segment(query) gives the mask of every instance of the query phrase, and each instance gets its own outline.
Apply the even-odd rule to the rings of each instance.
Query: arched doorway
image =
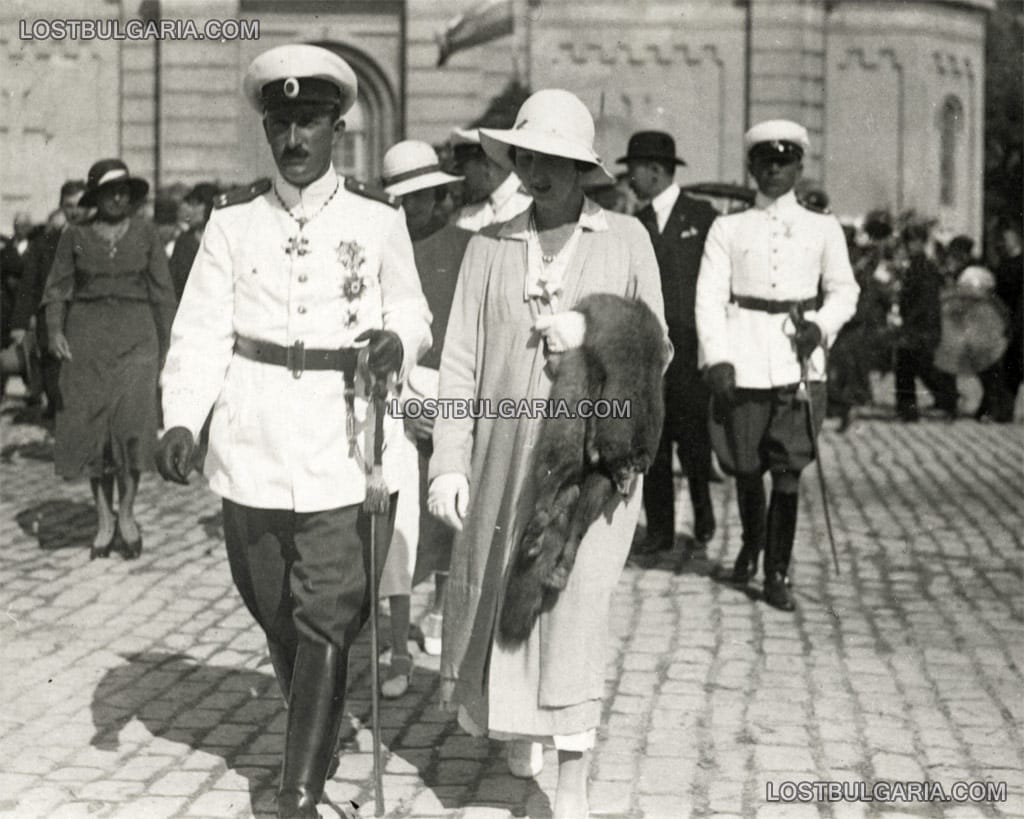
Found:
[[[356,103],[345,117],[345,133],[336,145],[333,159],[337,172],[374,184],[380,180],[382,158],[386,150],[400,138],[399,105],[397,94],[380,68],[371,57],[349,46],[331,41],[312,42],[312,44],[331,50],[346,60],[356,74],[358,82],[358,95]]]

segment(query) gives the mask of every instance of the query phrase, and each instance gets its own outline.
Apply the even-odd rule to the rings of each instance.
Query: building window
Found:
[[[368,174],[366,120],[362,101],[357,101],[345,116],[345,128],[335,147],[333,159],[336,170],[343,175],[366,179]]]
[[[956,169],[957,143],[963,127],[964,110],[962,104],[958,97],[951,95],[944,100],[940,116],[940,203],[944,206],[954,206],[956,202]]]

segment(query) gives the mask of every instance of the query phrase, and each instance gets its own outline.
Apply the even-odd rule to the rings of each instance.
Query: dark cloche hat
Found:
[[[122,160],[113,158],[100,160],[93,164],[87,175],[86,190],[79,203],[83,207],[94,207],[96,203],[96,195],[103,186],[120,182],[127,182],[130,188],[130,195],[133,202],[137,202],[145,197],[149,189],[149,184],[145,180],[131,176],[126,164]]]
[[[659,131],[641,131],[632,135],[629,141],[626,155],[618,159],[616,163],[626,163],[633,160],[655,160],[671,162],[679,167],[688,164],[676,155],[676,148],[674,138],[667,133]]]

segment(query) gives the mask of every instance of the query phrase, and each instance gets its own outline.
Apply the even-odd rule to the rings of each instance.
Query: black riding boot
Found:
[[[301,640],[296,655],[290,693],[284,757],[278,799],[278,819],[318,819],[317,805],[322,796],[329,767],[335,752],[343,712],[346,675],[343,653],[333,644]]]
[[[742,547],[736,559],[732,573],[726,578],[729,582],[744,585],[757,574],[757,566],[759,554],[765,546],[766,501],[764,487],[761,475],[737,477],[736,482],[737,499],[742,527]]]
[[[798,494],[773,491],[768,517],[767,545],[764,563],[765,574],[764,589],[765,600],[769,605],[784,611],[794,611],[796,605],[789,586],[788,571],[795,536],[797,517]]]
[[[292,657],[283,645],[268,637],[267,642],[268,652],[282,696],[287,706],[290,699],[290,690],[293,673]]]

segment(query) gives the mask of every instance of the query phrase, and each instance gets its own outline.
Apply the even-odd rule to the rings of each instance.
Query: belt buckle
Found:
[[[305,368],[305,355],[304,342],[300,341],[296,341],[290,347],[286,348],[286,367],[291,371],[293,378],[297,379],[301,378]]]

